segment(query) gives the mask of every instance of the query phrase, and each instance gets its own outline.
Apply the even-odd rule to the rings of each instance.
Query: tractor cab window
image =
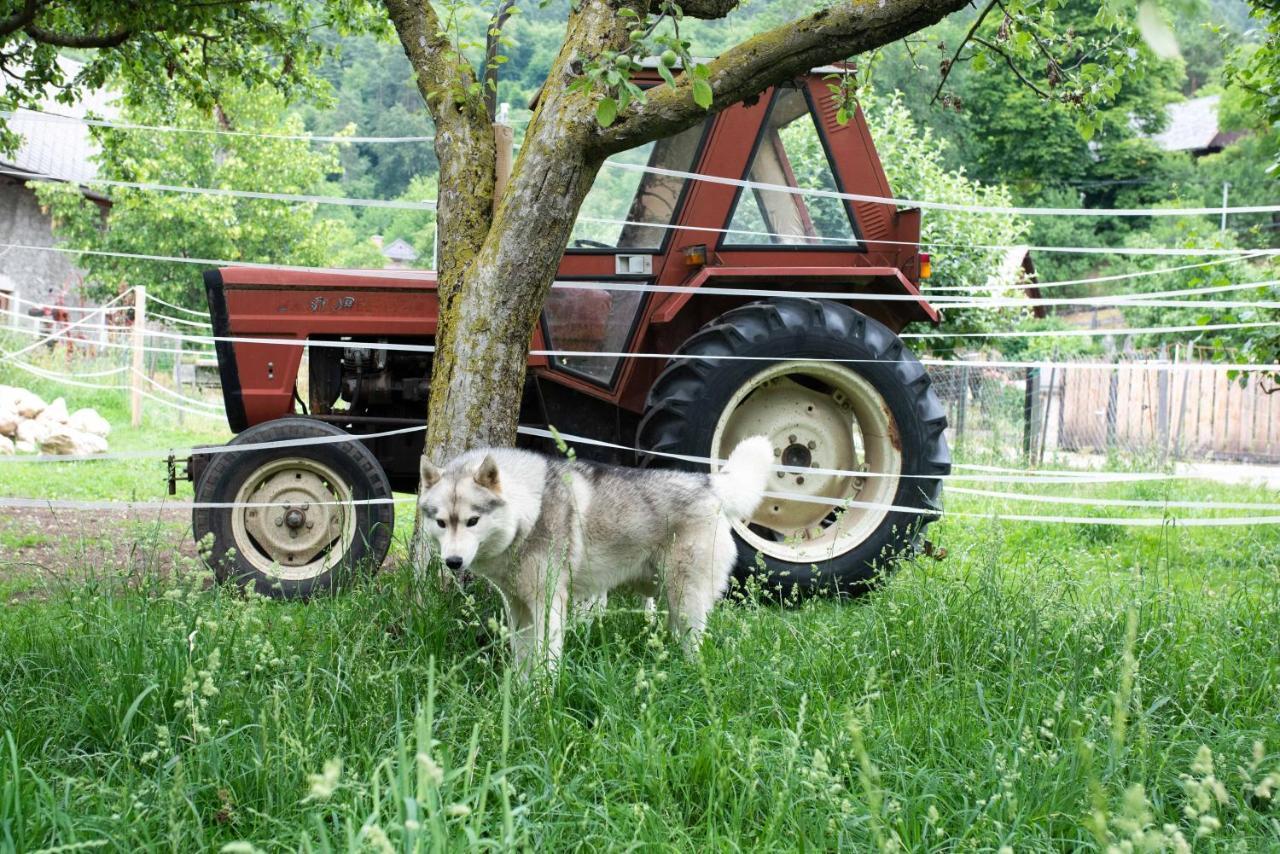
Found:
[[[739,192],[723,245],[752,246],[849,246],[857,243],[847,203],[840,198],[798,194],[758,187],[744,187]],[[775,95],[747,175],[749,182],[839,192],[832,166],[805,96],[800,89],[779,87]]]
[[[687,179],[626,167],[652,167],[689,173],[694,166],[705,125],[700,124],[673,136],[658,140],[613,156],[608,163],[602,166],[591,190],[584,201],[569,244],[569,249],[623,250],[658,251],[674,218]]]

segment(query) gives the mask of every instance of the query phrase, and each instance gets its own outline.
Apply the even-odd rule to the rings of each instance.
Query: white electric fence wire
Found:
[[[1142,307],[1195,309],[1260,308],[1280,308],[1280,302],[1257,300],[1195,300],[1183,298],[1274,287],[1280,284],[1278,279],[1256,281],[1158,292],[1063,298],[1037,298],[994,296],[973,296],[833,291],[789,290],[710,286],[691,288],[686,286],[604,281],[557,281],[552,287],[559,290],[596,290],[626,292],[684,294],[697,296],[748,297],[756,298],[793,297],[854,302],[918,302],[925,300],[940,308],[968,309],[972,308],[1015,309],[1042,306]],[[212,324],[207,321],[195,321],[149,311],[150,318],[173,324],[211,330]],[[110,331],[130,331],[130,326],[102,324],[92,328]],[[0,309],[0,313],[21,318],[30,317],[13,309]]]
[[[385,144],[390,143],[422,143],[434,141],[434,136],[365,136],[269,133],[228,129],[197,128],[162,125],[150,125],[111,120],[84,118],[24,108],[20,110],[0,110],[0,117],[19,120],[77,124],[86,126],[112,129],[254,138],[290,141],[333,143]]]
[[[100,186],[158,192],[265,200],[328,205],[435,211],[436,202],[423,202],[315,195],[186,186],[96,178],[78,180],[66,176],[44,175],[0,167],[0,174],[18,177],[24,180],[87,186]]]
[[[766,492],[765,497],[827,505],[835,508],[884,510],[919,515],[974,519],[1001,522],[1059,523],[1081,525],[1101,525],[1127,527],[1236,527],[1280,524],[1280,516],[1218,517],[1177,517],[1170,515],[1158,517],[1102,517],[1011,514],[993,510],[989,512],[951,511],[943,512],[899,505],[830,499],[785,492]],[[217,502],[137,501],[129,502],[15,498],[2,498],[0,507],[59,510],[114,511],[180,509],[227,509],[286,506],[289,502]],[[339,501],[310,501],[313,506],[358,506],[414,503],[417,499],[412,497]]]
[[[222,420],[222,412],[202,409],[197,409],[149,392],[141,388],[136,388],[132,390],[150,400],[168,408],[181,411],[199,417]]]
[[[1005,469],[1009,474],[978,474],[916,475],[904,473],[894,474],[834,469],[820,469],[775,465],[770,469],[787,473],[828,475],[845,477],[915,479],[932,481],[1024,484],[1088,485],[1196,480],[1212,480],[1212,474],[1193,472],[1107,472],[1070,470]],[[340,435],[174,449],[74,456],[0,457],[0,464],[15,464],[164,459],[170,456],[215,455],[285,449],[359,441],[424,432],[427,426],[423,424],[364,434],[344,433]],[[602,440],[551,431],[522,424],[517,430],[518,434],[578,445],[586,445],[700,464],[723,464],[723,460],[651,450],[643,451]],[[969,467],[958,465],[954,468],[986,469],[981,466]]]
[[[1022,282],[1010,284],[984,285],[934,285],[928,280],[921,281],[921,290],[926,297],[931,299],[934,294],[952,292],[971,292],[996,289],[1003,290],[1037,290],[1082,285],[1089,285],[1161,275],[1227,264],[1233,264],[1265,257],[1263,253],[1249,252],[1238,256],[1218,258],[1208,261],[1122,273],[1074,279],[1039,282]]]
[[[1280,205],[1257,205],[1230,207],[1225,206],[1186,208],[1074,208],[995,206],[961,203],[949,203],[842,192],[738,179],[637,164],[606,160],[605,165],[617,169],[742,188],[795,195],[894,205],[900,207],[951,211],[969,213],[1029,216],[1101,216],[1124,217],[1149,216],[1188,216],[1267,213],[1280,212]]]
[[[78,182],[86,187],[94,184],[150,191],[262,199],[306,203],[435,211],[436,203],[344,197],[336,197],[196,187],[96,179]],[[932,241],[903,241],[876,238],[865,242],[872,244],[923,247],[952,247],[999,250],[1024,249],[1029,251],[1086,254],[1198,256],[1241,254],[1239,249],[1203,247],[1092,247],[1032,246],[1018,244],[981,244]],[[752,236],[802,241],[799,245],[817,242],[848,246],[852,250],[858,243],[843,237],[831,238],[801,234],[791,234],[679,224],[667,224],[620,219],[580,216],[577,221],[585,223]],[[0,168],[0,174],[9,174],[28,180],[58,183],[77,183],[65,177],[34,174],[26,171]],[[1280,249],[1255,250],[1260,255],[1280,255]]]
[[[399,270],[367,270],[356,268],[328,268],[255,262],[95,250],[75,249],[67,247],[0,243],[0,248],[59,252],[71,254],[173,263],[180,263],[211,267],[231,267],[305,273],[338,274],[346,273],[375,278],[416,279],[433,282],[437,279],[435,271]],[[942,286],[935,288],[926,284],[922,296],[930,300],[934,291],[960,291],[979,292],[995,290],[1020,290],[1034,288],[1046,288],[1123,280],[1256,259],[1266,256],[1266,251],[1256,251],[1192,264],[1096,277],[1026,284]],[[209,317],[208,313],[178,306],[149,295],[148,300],[200,317]],[[71,311],[96,311],[96,308],[59,306],[31,302],[17,298],[21,302],[38,307]]]
[[[1,361],[5,364],[10,364],[32,375],[44,380],[84,388],[107,390],[121,390],[128,387],[117,384],[94,383],[45,371],[38,367],[19,360],[6,358]]]
[[[189,397],[160,383],[143,372],[139,371],[131,372],[162,393],[171,397],[179,402],[190,406],[207,408],[210,415],[220,415],[226,411],[221,403],[213,403]]]
[[[79,328],[92,319],[94,315],[103,313],[114,304],[133,292],[133,288],[129,288],[124,291],[101,306],[94,312],[87,314],[78,320],[74,321],[33,343],[10,352],[0,350],[0,356],[11,359],[24,354],[52,341],[65,337],[72,329]]]
[[[207,321],[202,321],[190,320],[152,311],[148,311],[148,320],[155,320],[173,324],[205,329],[212,329],[212,324]]]
[[[170,309],[207,320],[210,316],[208,311],[198,310],[186,307],[167,301],[160,297],[148,293],[148,302],[153,302]],[[174,257],[166,260],[179,260]],[[1207,262],[1210,263],[1220,263],[1218,262]]]
[[[1042,495],[1017,492],[1004,492],[963,487],[947,486],[947,493],[961,494],[1005,500],[1083,506],[1154,508],[1280,511],[1280,504],[1272,503],[1226,502],[1204,502],[1177,500],[1139,499],[1116,499]]]
[[[886,204],[904,207],[989,214],[1036,216],[1183,216],[1280,212],[1280,205],[1225,206],[1190,208],[1071,208],[996,206],[938,202],[842,192],[761,182],[606,160],[604,165],[616,169],[750,189],[817,197]],[[0,116],[40,121],[66,122],[95,127],[173,133],[185,133],[331,143],[420,143],[434,140],[434,136],[362,137],[341,135],[279,134],[206,128],[188,128],[160,125],[148,125],[109,120],[73,117],[39,111],[6,111],[0,111]]]
[[[907,363],[917,362],[927,366],[950,367],[1043,368],[1062,365],[1089,370],[1127,369],[1153,366],[1174,371],[1216,370],[1224,368],[1243,373],[1257,372],[1272,373],[1280,371],[1280,364],[1264,363],[1223,364],[1196,362],[1167,363],[1158,360],[1111,362],[1072,362],[1016,360],[959,360],[924,357],[893,360],[866,358],[825,358],[820,361],[840,364]],[[1120,336],[1142,334],[1217,331],[1232,329],[1271,328],[1280,326],[1279,320],[1252,322],[1159,327],[964,333],[904,333],[898,336],[905,339],[920,338]],[[435,346],[428,344],[406,344],[377,341],[344,341],[246,336],[186,335],[149,329],[148,336],[183,342],[195,342],[200,344],[235,343],[334,349],[361,349],[392,352],[435,353]],[[776,363],[790,360],[782,357],[717,354],[695,354],[541,349],[529,351],[529,355],[553,358],[582,358],[745,361]],[[174,355],[213,357],[211,350],[189,350],[143,345],[141,351]],[[92,342],[92,346],[125,350],[139,349],[129,343],[109,341]],[[55,335],[45,337],[41,343],[59,338]],[[40,334],[29,330],[16,330],[28,334]],[[0,351],[0,360],[9,355]]]
[[[1195,296],[1273,287],[1280,284],[1280,280],[1270,279],[1259,281],[1158,292],[1059,298],[939,295],[921,294],[763,289],[708,286],[694,288],[678,285],[661,285],[642,283],[609,282],[559,281],[552,286],[557,289],[684,294],[710,296],[739,296],[763,298],[782,297],[798,297],[859,302],[918,302],[925,300],[940,308],[1017,308],[1082,305],[1106,307],[1157,307],[1280,308],[1280,302],[1179,299],[1185,296]]]
[[[1280,510],[1280,505],[1264,503],[1083,498],[971,489],[950,486],[949,491],[1008,501],[1089,506],[1204,510]],[[968,518],[1087,524],[1150,526],[1175,523],[1193,527],[1242,525],[1247,523],[1276,524],[1280,517],[1213,518],[1133,517],[1056,517],[949,511],[946,515]],[[0,506],[51,507],[59,509],[154,509],[169,506],[227,509],[243,507],[280,506],[288,502],[265,503],[249,502],[197,502],[192,504],[169,502],[69,502],[34,499],[0,499]],[[935,511],[900,505],[816,497],[791,492],[767,492],[766,496],[845,508],[881,509],[923,515],[935,515]],[[199,453],[221,453],[370,439],[376,434],[362,436],[350,435],[285,441],[221,446],[200,449]],[[559,435],[537,428],[521,427],[521,433],[559,439],[576,444],[587,444],[629,450],[625,446],[573,436]],[[777,471],[864,477],[895,476],[866,472],[817,470],[777,465],[769,467]],[[9,458],[15,462],[61,462],[127,458],[123,455],[98,455],[85,457],[39,457],[28,460]],[[416,502],[416,497],[395,499],[374,499],[350,502],[337,501],[312,503],[343,505]],[[704,457],[651,452],[658,456],[704,463],[723,462]],[[1058,481],[1072,484],[1113,482],[1108,480],[1084,480],[1084,476],[1096,473],[1072,472],[1081,476]],[[384,432],[376,435],[394,435],[426,429],[422,426]],[[963,476],[919,476],[923,479],[966,480]],[[1194,476],[1159,474],[1160,480],[1186,479]],[[1040,479],[1026,480],[1025,473],[1020,482],[1045,483]],[[126,457],[154,456],[144,452]],[[1136,476],[1127,474],[1122,482],[1127,482]]]

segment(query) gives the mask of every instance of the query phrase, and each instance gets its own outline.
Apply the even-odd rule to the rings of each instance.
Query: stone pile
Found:
[[[111,429],[110,424],[93,408],[83,408],[69,413],[64,398],[58,398],[49,404],[34,393],[18,387],[0,385],[0,455],[19,453],[41,453],[55,455],[88,455],[106,453],[108,449],[106,438]]]

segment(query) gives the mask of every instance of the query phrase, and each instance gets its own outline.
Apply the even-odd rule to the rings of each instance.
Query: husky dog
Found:
[[[479,575],[494,585],[504,598],[515,662],[524,669],[544,661],[554,668],[561,651],[563,629],[571,603],[599,603],[614,588],[652,597],[665,590],[669,627],[690,651],[696,648],[714,602],[724,593],[738,554],[728,517],[749,518],[762,498],[773,457],[771,443],[762,436],[741,441],[720,471],[712,474],[627,468],[553,458],[513,448],[477,450],[459,456],[441,470],[422,457],[419,520],[449,571]]]

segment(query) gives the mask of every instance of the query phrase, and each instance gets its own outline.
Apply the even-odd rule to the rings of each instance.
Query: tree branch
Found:
[[[998,0],[991,0],[978,16],[957,47],[951,60],[943,67],[941,77],[929,104],[935,103],[940,95],[952,69],[959,59],[965,45],[972,39],[990,11],[998,4]]]
[[[836,7],[820,9],[808,16],[753,37],[708,63],[709,80],[713,93],[712,111],[722,109],[776,84],[805,73],[815,67],[847,58],[897,40],[932,24],[967,4],[967,0],[882,0],[873,4],[849,0]],[[617,123],[596,133],[596,150],[605,156],[687,128],[708,115],[691,100],[691,81],[681,77],[676,87],[660,87],[650,91],[647,102],[628,111]]]
[[[0,36],[6,36],[18,31],[34,21],[39,4],[39,0],[26,0],[22,9],[0,20]]]
[[[499,76],[497,59],[501,48],[501,32],[510,17],[516,0],[503,0],[490,21],[486,37],[485,65],[483,69],[484,97],[486,111],[490,121],[494,120],[496,113],[497,85]]]
[[[684,15],[688,17],[709,20],[722,18],[740,5],[740,0],[686,0],[682,2],[676,0]],[[662,0],[654,0],[650,5],[651,13],[656,14],[661,13]]]
[[[1054,100],[1054,96],[1039,87],[1022,73],[1017,67],[1012,57],[998,47],[980,38],[974,38],[975,42],[982,45],[1003,58],[1009,68],[1022,83],[1046,100]]]
[[[70,48],[100,49],[118,47],[132,37],[134,31],[127,29],[121,29],[105,34],[86,34],[64,33],[48,30],[31,24],[24,27],[24,32],[35,41],[54,46]]]
[[[481,246],[492,222],[492,198],[495,180],[496,146],[482,91],[471,65],[451,44],[429,0],[383,0],[415,75],[416,83],[435,124],[435,150],[440,168],[437,228],[439,247],[441,314],[447,313],[460,285],[462,275]]]

